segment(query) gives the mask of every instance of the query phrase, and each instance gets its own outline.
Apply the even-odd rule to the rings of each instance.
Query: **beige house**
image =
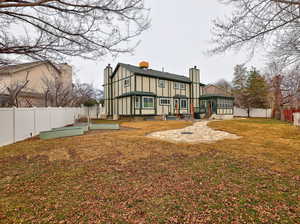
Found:
[[[109,64],[104,71],[104,83],[105,111],[107,116],[117,118],[121,116],[151,116],[174,115],[194,115],[199,118],[206,116],[211,116],[213,113],[214,103],[218,106],[217,102],[220,97],[210,101],[204,98],[202,102],[204,84],[200,83],[200,71],[196,66],[189,69],[189,77],[173,74],[167,72],[150,69],[147,63],[144,62],[137,66],[119,63],[114,70]],[[231,97],[228,105],[224,102],[221,106],[229,109],[228,111],[216,110],[215,112],[223,113],[223,115],[233,115],[233,99]],[[221,100],[223,100],[227,96],[221,96]],[[209,110],[211,114],[208,114]]]
[[[7,94],[7,87],[12,87],[16,85],[20,85],[28,80],[26,87],[22,91],[20,95],[20,106],[25,107],[37,106],[37,107],[45,105],[44,94],[47,87],[47,83],[55,82],[57,80],[63,83],[64,88],[72,88],[72,67],[67,64],[54,64],[48,61],[40,61],[36,62],[20,64],[4,66],[0,67],[0,89],[3,100]]]
[[[206,95],[218,95],[227,96],[231,96],[232,94],[227,91],[225,90],[227,89],[222,88],[212,84],[208,84],[210,85],[206,85],[203,89],[203,94]]]

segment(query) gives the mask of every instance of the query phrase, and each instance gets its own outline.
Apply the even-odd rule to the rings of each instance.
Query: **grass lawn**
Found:
[[[93,132],[83,136],[52,140],[33,139],[0,148],[0,223],[300,223],[300,129],[282,122],[260,119],[219,121],[208,124],[213,128],[234,133],[242,137],[238,140],[225,140],[210,144],[174,144],[145,137],[145,134],[157,131],[181,128],[192,124],[190,122],[170,121],[122,122],[122,126],[130,128],[126,130],[102,132]]]

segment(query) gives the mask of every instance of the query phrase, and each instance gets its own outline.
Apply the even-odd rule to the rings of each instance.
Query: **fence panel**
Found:
[[[271,115],[272,111],[271,109],[254,108],[251,108],[250,111],[250,117],[257,118],[271,118],[272,114]],[[239,117],[248,117],[248,113],[247,109],[246,109],[235,107],[234,110],[234,116]]]
[[[12,143],[14,140],[14,131],[13,113],[14,113],[13,108],[0,108],[0,146]]]
[[[45,131],[64,126],[73,124],[80,116],[84,116],[83,112],[81,108],[0,108],[0,146],[9,144],[26,139],[39,134],[41,131]]]
[[[293,114],[294,122],[295,127],[296,126],[300,126],[300,112],[295,113]]]
[[[90,117],[93,119],[101,118],[99,117],[104,114],[105,114],[105,108],[100,105],[96,105],[92,107],[87,108],[89,107],[84,107],[83,105],[82,109],[82,113],[85,115],[89,114],[88,113],[88,109],[90,113]]]
[[[15,141],[20,141],[34,136],[35,134],[35,117],[34,108],[16,108],[15,111]]]
[[[46,131],[51,129],[51,124],[50,115],[51,117],[50,110],[47,108],[36,108],[36,132],[38,133],[42,131]]]

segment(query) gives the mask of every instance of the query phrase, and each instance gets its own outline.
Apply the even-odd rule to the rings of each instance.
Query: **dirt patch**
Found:
[[[147,135],[148,137],[172,142],[197,143],[211,143],[222,140],[227,139],[239,139],[240,137],[234,134],[231,134],[227,132],[215,130],[207,126],[208,122],[209,121],[202,121],[200,122],[194,123],[193,126],[186,127],[182,129],[172,130],[160,132],[155,132]]]

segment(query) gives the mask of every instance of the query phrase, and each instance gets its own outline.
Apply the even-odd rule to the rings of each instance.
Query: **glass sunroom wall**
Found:
[[[218,105],[217,114],[224,115],[232,115],[233,113],[233,100],[231,99],[222,98],[218,98],[217,100],[218,104],[216,105]]]

